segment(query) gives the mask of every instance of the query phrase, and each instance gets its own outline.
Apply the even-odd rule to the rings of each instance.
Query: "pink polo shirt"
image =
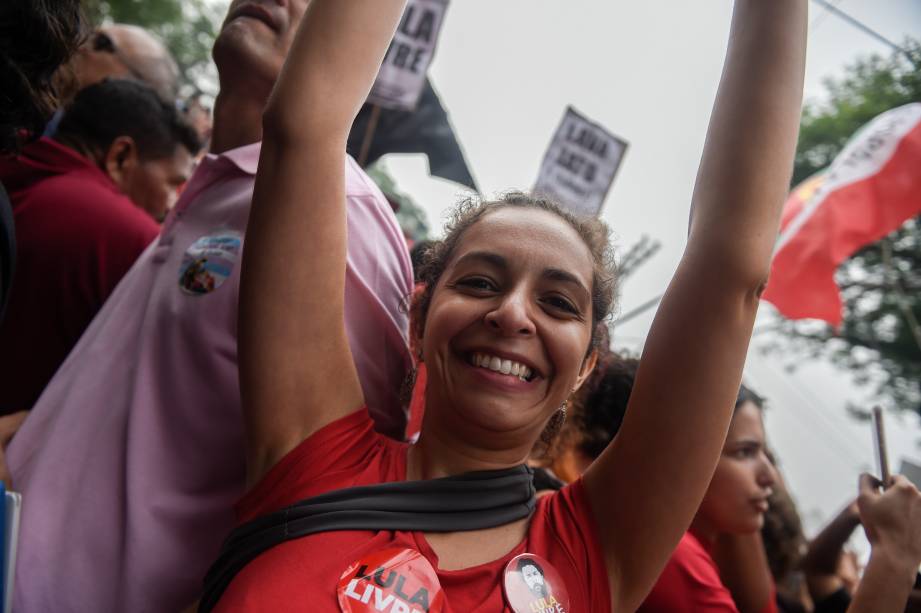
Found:
[[[204,574],[234,522],[233,504],[243,493],[244,462],[237,368],[236,337],[239,265],[260,147],[258,143],[204,159],[155,241],[126,275],[46,389],[7,452],[15,487],[24,496],[14,607],[16,611],[176,611],[197,599]],[[411,267],[404,239],[386,199],[350,157],[346,161],[349,242],[346,290],[346,321],[351,347],[367,400],[382,431],[400,433],[405,425],[397,394],[411,359],[406,340],[407,317],[400,303],[412,291]],[[278,266],[296,266],[296,262],[278,262]]]

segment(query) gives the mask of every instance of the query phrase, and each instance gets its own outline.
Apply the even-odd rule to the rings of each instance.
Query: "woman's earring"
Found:
[[[541,434],[541,442],[549,446],[553,441],[556,436],[561,430],[566,418],[566,412],[567,402],[565,401],[557,411],[556,411],[550,419],[547,425]]]

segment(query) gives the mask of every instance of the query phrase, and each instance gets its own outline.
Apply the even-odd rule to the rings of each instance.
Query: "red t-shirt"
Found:
[[[570,596],[569,612],[610,611],[610,598],[605,564],[582,484],[578,482],[539,500],[524,541],[506,555],[492,562],[461,570],[438,570],[438,558],[421,532],[351,531],[320,533],[277,545],[250,562],[234,579],[215,608],[215,612],[272,611],[338,612],[337,585],[345,568],[369,554],[389,548],[406,548],[420,552],[436,571],[447,602],[446,611],[491,613],[511,610],[503,600],[502,576],[506,565],[514,556],[527,552],[543,557],[559,572]],[[377,434],[365,408],[325,426],[282,459],[236,506],[241,523],[314,495],[347,487],[405,480],[407,446]]]
[[[698,539],[688,531],[682,538],[648,597],[636,613],[739,613],[729,590],[722,584],[716,564]],[[773,596],[762,613],[776,613],[776,606]]]
[[[18,157],[0,158],[0,180],[10,195],[15,223],[17,268],[14,275],[6,315],[0,327],[0,372],[4,380],[0,390],[0,414],[31,408],[44,388],[120,280],[147,246],[159,234],[159,225],[118,190],[116,186],[93,162],[68,147],[46,138],[25,146]]]

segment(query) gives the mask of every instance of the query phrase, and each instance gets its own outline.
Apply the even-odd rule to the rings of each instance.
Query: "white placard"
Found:
[[[448,0],[408,0],[402,19],[384,59],[376,80],[368,98],[368,102],[389,109],[409,111],[414,109],[423,90],[426,73],[434,55],[437,41],[448,4]]]
[[[543,160],[534,192],[556,201],[579,215],[592,216],[598,215],[627,149],[628,143],[582,115],[569,106]]]

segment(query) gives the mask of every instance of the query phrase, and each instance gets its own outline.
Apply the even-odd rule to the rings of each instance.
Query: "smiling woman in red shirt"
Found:
[[[238,507],[243,520],[262,515],[306,497],[326,496],[332,505],[340,488],[447,478],[522,465],[548,423],[559,418],[566,401],[591,372],[596,360],[594,342],[612,304],[606,233],[599,221],[575,219],[552,204],[519,194],[462,207],[422,272],[424,287],[413,307],[415,344],[427,369],[426,412],[418,442],[410,447],[373,434],[342,321],[346,247],[343,152],[351,123],[367,94],[401,14],[403,0],[311,0],[264,117],[264,138],[242,270],[239,348],[250,492]],[[494,527],[448,532],[361,529],[320,532],[271,547],[240,570],[216,605],[218,611],[632,611],[639,606],[698,509],[723,445],[789,179],[802,95],[806,0],[736,0],[728,57],[694,194],[688,246],[650,332],[622,433],[578,482],[537,502],[534,512]]]

